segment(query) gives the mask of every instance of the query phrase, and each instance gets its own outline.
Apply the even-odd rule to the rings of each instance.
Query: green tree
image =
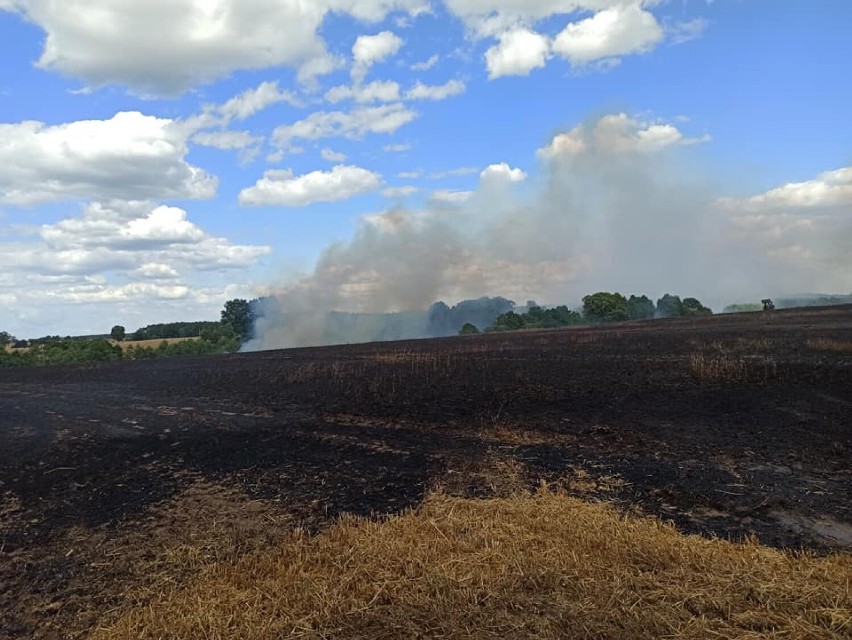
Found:
[[[667,293],[657,301],[657,315],[660,317],[679,317],[683,315],[683,304],[679,296],[673,295]]]
[[[628,319],[628,300],[620,293],[600,292],[588,295],[583,298],[583,312],[586,319],[595,322],[608,322],[623,321]]]
[[[480,333],[479,329],[471,323],[465,323],[459,332],[459,335],[475,335]]]
[[[124,340],[126,336],[126,331],[124,327],[119,325],[117,325],[111,328],[110,337],[114,340],[120,342]]]
[[[0,347],[4,347],[9,344],[14,342],[16,340],[12,335],[5,331],[0,331]]]
[[[243,299],[234,299],[226,302],[223,310],[221,313],[221,322],[231,327],[234,333],[241,342],[246,341],[250,336],[253,328],[254,316],[250,303]]]
[[[712,315],[712,310],[704,306],[697,298],[685,298],[682,302],[682,307],[683,315],[691,317]]]
[[[628,301],[628,307],[627,311],[629,319],[633,320],[644,319],[649,319],[655,317],[656,309],[654,303],[646,295],[639,296],[631,295]]]

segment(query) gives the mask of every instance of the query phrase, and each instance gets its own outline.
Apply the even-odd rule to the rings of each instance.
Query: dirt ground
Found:
[[[658,515],[687,532],[738,540],[755,533],[764,545],[824,552],[852,549],[852,306],[621,324],[616,326],[110,364],[0,370],[0,638],[77,638],[169,585],[179,584],[211,561],[229,560],[270,545],[295,526],[318,532],[340,514],[383,515],[416,505],[433,487],[464,496],[504,495],[546,479],[582,497],[610,500],[625,510]]]

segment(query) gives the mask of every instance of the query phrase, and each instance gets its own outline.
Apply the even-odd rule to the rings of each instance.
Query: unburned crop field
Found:
[[[622,513],[655,516],[690,534],[739,540],[755,535],[765,546],[827,554],[852,550],[852,306],[624,324],[612,326],[194,358],[0,371],[0,637],[81,638],[194,578],[207,566],[231,563],[276,546],[297,528],[309,536],[325,531],[342,514],[381,517],[418,506],[428,493],[479,499],[507,497],[542,484],[588,501],[607,501]]]

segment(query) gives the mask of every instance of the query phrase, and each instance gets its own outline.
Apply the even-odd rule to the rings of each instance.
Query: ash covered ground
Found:
[[[466,496],[502,495],[547,481],[587,498],[610,500],[625,510],[670,519],[684,532],[738,539],[754,533],[768,546],[828,552],[852,547],[852,306],[621,324],[613,326],[267,352],[195,359],[128,362],[96,367],[72,366],[0,371],[0,637],[80,638],[97,625],[169,584],[179,584],[201,566],[269,546],[295,526],[318,532],[343,513],[380,516],[416,506],[428,490],[439,489]]]

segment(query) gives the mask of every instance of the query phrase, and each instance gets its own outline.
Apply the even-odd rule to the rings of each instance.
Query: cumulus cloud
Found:
[[[503,76],[526,76],[533,70],[545,66],[550,53],[550,45],[547,37],[527,29],[519,28],[500,34],[498,44],[488,49],[485,55],[489,78],[494,79]]]
[[[138,278],[152,280],[171,280],[179,277],[178,271],[169,265],[158,263],[145,263],[131,273]]]
[[[547,146],[538,150],[539,157],[547,159],[575,156],[591,151],[602,154],[653,153],[672,146],[694,144],[711,140],[708,135],[696,137],[685,137],[680,130],[668,123],[646,123],[623,113],[603,116],[591,125],[579,125],[565,133],[557,134]]]
[[[480,177],[482,181],[491,181],[515,183],[524,181],[528,175],[519,168],[511,168],[506,162],[498,164],[492,164],[481,172]]]
[[[193,142],[200,145],[225,150],[242,150],[256,145],[262,141],[262,138],[254,136],[246,131],[205,131],[195,134],[192,139]]]
[[[277,82],[265,81],[255,88],[247,90],[233,97],[215,109],[228,120],[232,119],[243,120],[275,104],[284,102],[294,106],[301,106],[300,102],[292,92],[280,90]]]
[[[553,51],[575,64],[580,65],[603,59],[617,58],[629,54],[649,51],[663,39],[663,29],[652,14],[643,8],[639,2],[620,4],[598,12],[591,17],[568,25],[553,41]]]
[[[342,85],[334,87],[328,90],[325,95],[326,100],[332,103],[336,103],[345,100],[351,99],[359,103],[386,102],[397,102],[400,98],[400,88],[398,83],[391,81],[375,81],[363,86],[357,85],[353,87]]]
[[[211,236],[189,220],[186,210],[140,201],[132,202],[114,201],[106,203],[95,202],[87,205],[80,216],[65,218],[56,223],[43,225],[38,228],[38,240],[29,242],[3,243],[0,252],[0,268],[9,273],[25,273],[30,277],[71,276],[90,277],[122,271],[128,278],[160,279],[173,278],[178,273],[243,268],[253,265],[272,250],[266,246],[234,245],[224,238]]]
[[[201,229],[187,220],[187,212],[177,207],[158,206],[142,217],[138,217],[127,220],[97,206],[90,207],[82,217],[66,219],[55,224],[42,226],[41,235],[50,248],[61,250],[76,248],[96,247],[112,249],[137,249],[146,248],[153,249],[166,247],[178,244],[188,244],[197,243],[205,238],[205,234]]]
[[[383,146],[383,151],[391,153],[401,153],[407,151],[411,149],[411,144],[400,143],[402,144],[391,144]]]
[[[411,65],[411,70],[416,71],[424,71],[432,68],[438,63],[440,59],[439,55],[436,54],[431,56],[428,60]]]
[[[597,61],[616,62],[623,56],[650,51],[667,38],[676,43],[698,37],[706,27],[706,21],[698,19],[683,23],[672,21],[664,28],[650,9],[662,4],[654,0],[499,0],[445,0],[446,7],[464,22],[474,37],[499,40],[485,54],[490,79],[511,75],[527,75],[534,69],[543,67],[554,53],[576,65],[587,65]],[[548,28],[564,19],[562,29],[552,37],[536,31],[534,27],[548,19]]]
[[[406,92],[406,99],[411,100],[430,100],[439,101],[463,93],[466,88],[465,83],[457,80],[451,80],[442,85],[429,86],[418,81],[413,87]]]
[[[729,209],[752,212],[763,212],[775,210],[803,209],[803,210],[847,205],[852,207],[852,166],[822,173],[814,179],[802,182],[791,182],[752,197],[739,199],[727,198],[720,200],[721,204]]]
[[[342,137],[352,139],[359,139],[369,133],[378,134],[390,134],[412,121],[418,116],[417,112],[410,109],[399,103],[372,107],[361,107],[348,112],[335,111],[331,112],[316,112],[307,117],[292,124],[279,126],[273,131],[273,142],[281,148],[288,148],[295,139],[314,140],[332,137]]]
[[[144,115],[137,112],[122,112],[107,120],[91,120],[51,126],[31,121],[14,124],[0,124],[0,163],[4,168],[0,175],[0,202],[25,205],[73,199],[198,199],[215,197],[218,179],[186,161],[188,131],[176,121]]]
[[[317,202],[333,202],[347,199],[357,195],[376,190],[381,184],[382,180],[379,174],[356,166],[338,165],[328,172],[316,171],[300,176],[295,176],[291,170],[269,170],[254,186],[241,191],[239,198],[241,204],[257,206],[273,205],[288,206],[304,206]]]
[[[351,72],[352,77],[356,84],[362,80],[372,66],[396,54],[405,42],[391,31],[384,31],[375,35],[369,36],[359,36],[352,47],[353,65]]]
[[[303,79],[329,69],[329,55],[318,31],[329,11],[344,13],[363,21],[378,22],[393,11],[404,10],[415,14],[424,8],[420,0],[316,0],[309,2],[270,0],[173,0],[169,2],[140,2],[133,0],[6,0],[0,8],[19,12],[46,32],[44,49],[37,63],[39,67],[78,78],[95,87],[113,83],[124,85],[141,94],[175,95],[201,83],[209,82],[239,69],[261,69],[285,65],[304,68]],[[368,42],[358,49],[365,60],[382,53],[382,40],[371,47]],[[152,45],[151,34],[156,34],[156,43]]]
[[[328,148],[324,148],[321,152],[321,157],[325,160],[331,162],[340,163],[344,162],[347,158],[346,154],[340,152],[336,152]]]

